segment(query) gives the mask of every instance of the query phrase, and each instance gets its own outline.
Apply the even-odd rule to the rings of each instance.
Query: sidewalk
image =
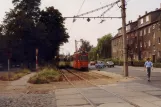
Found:
[[[95,107],[161,107],[161,88],[157,88],[153,86],[146,84],[138,83],[137,80],[136,81],[122,82],[121,82],[114,84],[100,85],[101,88],[96,87],[84,88],[79,88],[78,90],[74,88],[68,89],[62,89],[56,90],[55,94],[56,96],[57,107],[92,107],[79,92],[79,91],[87,98],[93,103],[94,103]],[[106,74],[105,73],[107,72],[102,71],[98,73]]]
[[[144,71],[146,69],[144,67],[140,67],[128,66],[128,68],[130,68],[141,71]],[[154,67],[152,71],[153,72],[160,72],[161,74],[161,68],[156,68]],[[117,66],[115,67],[122,68],[123,68],[123,66]]]

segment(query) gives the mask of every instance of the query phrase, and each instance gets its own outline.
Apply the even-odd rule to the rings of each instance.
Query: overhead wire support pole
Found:
[[[123,59],[124,63],[123,68],[124,76],[127,77],[128,75],[128,65],[127,52],[127,43],[126,38],[127,40],[126,31],[126,13],[125,0],[121,0],[121,4],[122,4],[121,8],[122,18],[122,29],[123,33],[122,31],[123,37],[123,57],[124,61]]]

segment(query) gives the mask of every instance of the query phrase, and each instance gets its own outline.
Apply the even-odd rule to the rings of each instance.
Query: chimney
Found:
[[[139,15],[139,19],[141,16],[142,15]]]
[[[145,11],[145,16],[147,13],[147,11]]]
[[[130,25],[130,20],[129,23]]]
[[[132,24],[132,19],[131,22]]]
[[[155,9],[158,10],[158,8]]]

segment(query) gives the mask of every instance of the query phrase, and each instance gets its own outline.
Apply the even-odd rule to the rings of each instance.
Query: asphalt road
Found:
[[[129,72],[129,76],[132,77],[138,78],[136,81],[136,82],[150,85],[160,88],[161,88],[161,68],[155,68],[152,70],[151,77],[151,82],[147,82],[147,74],[144,68],[145,67],[133,67],[129,66],[128,68]],[[110,68],[106,67],[106,68],[99,70],[101,71],[112,72],[114,73],[123,75],[123,67],[121,66],[115,66],[114,68]],[[93,66],[89,66],[90,69],[97,69]]]

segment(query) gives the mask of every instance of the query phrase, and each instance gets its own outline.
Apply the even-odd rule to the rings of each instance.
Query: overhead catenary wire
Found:
[[[122,7],[118,5],[118,2],[117,5],[119,8],[118,8],[114,11],[117,11]],[[127,0],[126,3],[127,6],[127,3],[131,1],[132,0]],[[111,17],[111,16],[114,12],[113,13],[107,16],[107,17]],[[100,24],[101,23],[102,23],[106,20],[101,20]],[[102,14],[103,14],[103,13],[102,12]]]
[[[90,14],[103,9],[118,3],[119,2],[121,1],[119,0],[117,0],[117,1],[107,5],[101,7],[87,12],[83,13],[79,15],[73,16],[75,17],[79,17]]]
[[[83,0],[83,1],[78,11],[77,16],[79,14],[86,0]],[[69,33],[70,33],[73,27],[73,22],[70,28]]]

